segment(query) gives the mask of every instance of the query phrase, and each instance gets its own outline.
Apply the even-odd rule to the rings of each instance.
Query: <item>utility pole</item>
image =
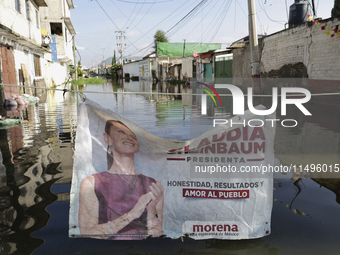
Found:
[[[125,33],[125,31],[114,31],[117,33],[121,33],[119,34],[121,35],[117,36],[117,40],[118,38],[120,39],[120,43],[117,43],[118,48],[120,45],[120,49],[119,51],[121,55],[121,68],[122,82],[123,84],[123,62],[124,64],[123,57],[123,37],[125,40],[125,36],[123,36],[123,33]]]
[[[248,0],[249,24],[249,39],[251,58],[251,66],[253,82],[252,86],[253,88],[254,94],[257,94],[261,93],[261,89],[260,80],[257,78],[260,78],[260,67],[259,50],[257,33],[256,28],[256,17],[254,0]]]
[[[74,34],[72,37],[73,45],[73,54],[74,60],[75,74],[75,80],[77,80],[77,63],[75,49],[75,41],[74,36],[75,38]]]
[[[96,54],[96,60],[97,72],[97,76],[99,76],[99,69],[97,56]]]
[[[183,59],[185,56],[185,45],[186,39],[184,39],[183,52]]]
[[[121,35],[117,36],[117,40],[118,38],[120,39],[120,43],[117,43],[118,49],[120,46],[120,50],[119,51],[121,55],[121,65],[123,65],[123,48],[124,44],[123,43],[123,39],[125,39],[125,36],[123,36],[123,33],[125,33],[125,31],[114,31],[117,33],[121,33],[119,34]]]
[[[104,65],[105,75],[106,73],[106,67],[105,54],[105,48],[101,48],[103,49],[103,57]]]

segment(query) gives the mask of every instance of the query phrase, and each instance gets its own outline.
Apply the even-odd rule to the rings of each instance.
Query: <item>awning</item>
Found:
[[[44,1],[46,0],[33,0],[36,5],[40,7],[47,7],[48,6],[46,2]]]
[[[74,28],[70,17],[64,17],[64,19],[65,23],[71,34],[76,34],[75,28]]]
[[[72,0],[67,0],[67,4],[68,3],[70,9],[74,9],[74,5]]]

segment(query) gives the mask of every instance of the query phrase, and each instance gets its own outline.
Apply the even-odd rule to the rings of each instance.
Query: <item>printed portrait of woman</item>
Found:
[[[164,198],[163,193],[164,189],[159,181],[157,181],[138,172],[135,166],[134,157],[139,150],[139,143],[134,133],[125,125],[121,121],[107,120],[105,127],[105,131],[103,135],[104,140],[107,145],[107,170],[87,177],[82,180],[79,193],[79,210],[78,221],[81,235],[95,237],[112,240],[138,240],[143,239],[149,236],[155,237],[163,235],[163,210]]]

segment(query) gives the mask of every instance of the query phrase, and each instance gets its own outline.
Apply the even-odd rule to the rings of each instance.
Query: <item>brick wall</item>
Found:
[[[340,28],[340,20],[336,19],[329,19],[327,20],[319,21],[320,25],[309,23],[303,24],[297,27],[283,30],[259,40],[260,45],[261,67],[261,73],[268,73],[273,70],[277,70],[286,65],[302,63],[307,67],[308,78],[313,79],[340,79],[340,35],[331,36],[325,34],[326,30],[321,30],[321,26],[329,27],[332,31],[338,24]],[[244,48],[233,50],[234,56],[233,73],[235,78],[251,78],[250,61],[250,53],[249,46],[247,43]]]

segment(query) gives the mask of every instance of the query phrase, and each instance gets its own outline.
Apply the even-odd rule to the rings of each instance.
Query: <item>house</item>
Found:
[[[72,39],[76,32],[70,17],[70,10],[74,9],[73,0],[45,0],[47,6],[40,8],[41,12],[40,18],[42,31],[46,31],[54,40],[56,52],[53,53],[57,56],[53,60],[53,54],[47,54],[45,64],[48,70],[47,85],[49,88],[53,84],[60,85],[68,79],[69,75],[69,65],[74,65],[73,46],[73,41]]]
[[[0,69],[0,82],[6,84],[12,84],[23,85],[26,87],[19,87],[5,86],[1,87],[1,95],[2,99],[10,97],[13,94],[21,94],[25,93],[33,95],[39,96],[41,100],[45,100],[46,89],[33,89],[29,86],[42,87],[50,87],[54,84],[59,85],[66,81],[68,77],[68,65],[73,63],[72,42],[72,34],[75,34],[75,30],[70,19],[70,9],[74,8],[72,0],[2,0],[0,3]]]
[[[157,51],[158,77],[163,79],[167,77],[175,79],[187,80],[191,80],[197,78],[197,69],[196,60],[198,53],[207,51],[208,50],[215,50],[221,48],[221,44],[211,43],[171,43],[157,42]]]
[[[46,53],[51,53],[50,50],[42,46],[41,39],[40,14],[39,8],[47,5],[46,1],[42,0],[2,0],[0,3],[0,45],[1,71],[0,82],[6,84],[19,84],[29,86],[43,83],[44,70],[41,61]],[[7,98],[14,94],[19,94],[26,93],[31,94],[33,91],[29,88],[23,88],[4,86],[1,95]]]

